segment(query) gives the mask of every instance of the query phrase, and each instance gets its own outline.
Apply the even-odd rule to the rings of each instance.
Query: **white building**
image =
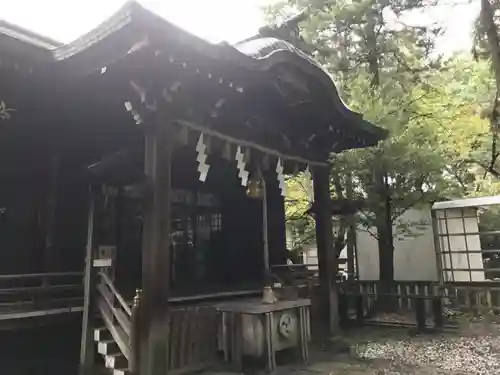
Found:
[[[440,280],[438,260],[441,264],[443,281],[454,282],[485,281],[484,266],[479,233],[479,210],[491,205],[500,204],[500,196],[495,197],[473,198],[435,203],[432,207],[436,217],[437,232],[435,237],[432,224],[431,207],[409,209],[400,216],[394,226],[394,275],[396,281],[436,281]],[[356,235],[357,270],[360,280],[379,280],[379,261],[378,246],[375,228],[368,229],[359,226]],[[303,246],[303,260],[305,264],[317,265],[317,254],[315,244]],[[436,253],[435,238],[438,238],[438,255]],[[346,258],[346,249],[344,249],[340,258]],[[401,230],[406,226],[409,230]]]
[[[436,256],[430,207],[420,209],[413,208],[406,211],[397,219],[393,229],[395,235],[394,242],[394,278],[398,281],[429,281],[438,280]],[[379,280],[379,262],[378,245],[376,237],[376,228],[367,229],[359,227],[356,237],[356,244],[359,276],[359,280]],[[400,229],[405,226],[405,230]]]
[[[487,206],[500,204],[500,196],[489,197],[473,198],[435,203],[432,208],[436,213],[440,259],[443,270],[443,281],[454,282],[485,281],[485,273],[479,233],[479,211],[483,209],[487,209]]]

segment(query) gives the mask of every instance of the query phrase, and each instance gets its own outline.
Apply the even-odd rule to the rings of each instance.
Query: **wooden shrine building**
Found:
[[[286,262],[284,199],[286,188],[283,175],[304,172],[312,179],[320,266],[321,304],[327,326],[332,327],[336,315],[333,289],[335,281],[331,221],[329,202],[329,154],[343,150],[373,146],[388,134],[345,107],[331,78],[316,62],[290,42],[274,36],[295,34],[288,24],[263,30],[258,35],[235,45],[207,43],[168,22],[131,1],[100,26],[71,43],[64,45],[0,21],[0,98],[5,104],[4,118],[0,120],[0,263],[3,272],[82,270],[86,258],[86,302],[82,354],[82,364],[88,364],[92,356],[94,308],[100,311],[100,295],[109,303],[109,317],[102,317],[132,370],[141,367],[141,374],[163,373],[172,367],[166,361],[166,352],[171,354],[172,306],[179,302],[242,297],[261,293],[264,285],[270,283],[269,267]],[[142,289],[139,319],[129,304],[136,288]],[[112,271],[99,272],[93,265],[105,265],[109,259]]]

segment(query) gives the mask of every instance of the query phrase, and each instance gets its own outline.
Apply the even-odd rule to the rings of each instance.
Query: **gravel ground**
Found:
[[[460,323],[460,331],[450,333],[417,335],[407,329],[394,329],[366,327],[349,330],[326,346],[311,345],[310,356],[310,364],[306,366],[296,363],[279,363],[276,375],[500,375],[500,327],[499,323],[481,321],[468,321]],[[218,372],[217,375],[226,374]]]
[[[283,368],[279,373],[301,375],[441,375],[500,375],[500,337],[497,324],[473,323],[469,324],[463,324],[461,331],[456,333],[415,335],[407,330],[399,329],[364,328],[353,330],[348,332],[328,349],[312,351],[311,362],[309,366]],[[345,347],[344,353],[333,353],[340,347]]]
[[[409,367],[416,367],[415,371],[419,374],[418,367],[427,369],[425,373],[490,375],[500,374],[500,338],[496,336],[468,336],[462,337],[445,336],[441,337],[417,337],[400,340],[389,339],[384,341],[363,343],[354,346],[352,351],[354,356],[363,359],[373,360],[384,359],[399,365]]]

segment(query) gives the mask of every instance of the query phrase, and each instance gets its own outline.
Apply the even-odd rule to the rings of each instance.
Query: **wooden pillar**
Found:
[[[56,211],[57,189],[59,169],[59,156],[56,154],[52,154],[50,160],[49,175],[49,186],[46,206],[46,213],[44,253],[44,272],[50,272],[56,270],[56,262],[57,256],[55,246],[55,221]]]
[[[322,323],[326,325],[329,336],[336,335],[338,328],[338,303],[336,285],[337,260],[334,254],[333,247],[333,231],[330,199],[330,187],[329,170],[325,168],[316,167],[313,172],[314,194],[315,204],[316,236],[318,259],[320,282],[320,307]]]
[[[36,230],[30,238],[33,238],[35,244],[34,251],[31,258],[32,266],[32,272],[52,272],[56,271],[60,262],[55,251],[55,215],[57,195],[57,184],[59,165],[59,157],[50,151],[44,149],[38,156],[37,160],[33,162],[33,178],[32,182],[33,190],[33,204],[31,204],[35,220],[34,226]]]
[[[414,299],[415,305],[415,311],[417,324],[417,328],[418,332],[424,332],[426,328],[426,317],[425,304],[425,300],[418,296]]]
[[[166,374],[168,361],[168,301],[170,285],[170,266],[171,252],[170,243],[171,209],[170,195],[171,187],[171,145],[170,128],[171,124],[167,121],[161,121],[161,115],[158,120],[146,135],[145,154],[145,169],[147,181],[144,210],[142,257],[143,311],[141,318],[142,327],[140,341],[140,362],[141,374],[148,375]]]
[[[87,240],[85,262],[84,289],[84,303],[82,323],[82,331],[80,353],[80,375],[90,375],[94,373],[94,346],[92,321],[94,296],[95,290],[95,278],[93,266],[94,250],[94,229],[95,207],[95,200],[91,190],[90,198],[88,218]]]
[[[286,233],[285,224],[286,220],[285,213],[285,202],[278,185],[275,172],[269,173],[269,171],[263,175],[266,180],[267,196],[268,208],[268,235],[271,267],[278,264],[286,264],[287,255],[286,242]]]
[[[356,247],[356,222],[354,213],[349,213],[348,218],[347,243],[347,270],[349,278],[353,278],[354,275],[358,276],[356,270],[358,266],[356,260],[356,269],[355,264],[356,255],[355,257]],[[349,174],[346,189],[346,199],[353,201],[353,187],[352,174]]]
[[[124,197],[123,196],[124,191],[123,186],[119,185],[116,188],[116,197],[114,201],[114,244],[116,247],[116,251],[114,255],[113,267],[114,269],[114,281],[121,292],[127,294],[131,291],[130,286],[127,282],[128,277],[127,276],[128,272],[124,272],[125,267],[123,266],[126,255],[122,248],[122,237],[123,235],[122,230]],[[137,288],[137,285],[133,286]]]

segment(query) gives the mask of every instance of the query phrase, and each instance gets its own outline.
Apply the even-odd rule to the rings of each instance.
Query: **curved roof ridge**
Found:
[[[135,7],[140,6],[136,1],[130,0],[125,3],[121,8],[108,18],[92,29],[71,42],[61,46],[57,50],[53,50],[54,60],[62,60],[72,56],[78,53],[116,31],[130,22],[132,13]]]
[[[54,49],[63,45],[63,43],[30,30],[20,26],[10,23],[7,21],[0,19],[0,34],[6,35],[21,41],[43,49],[49,50]]]

